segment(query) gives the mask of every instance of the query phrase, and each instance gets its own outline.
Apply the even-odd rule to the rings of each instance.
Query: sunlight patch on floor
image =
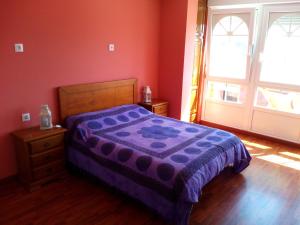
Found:
[[[256,157],[257,156],[261,156],[265,154],[263,153],[250,153],[251,156],[255,156]]]
[[[289,152],[280,152],[278,153],[284,155],[298,159],[300,159],[300,154],[293,153]]]
[[[264,145],[253,142],[245,141],[247,140],[242,140],[242,141],[247,147],[249,146],[257,148],[264,150],[271,149],[271,147]]]
[[[299,170],[300,172],[300,162],[298,161],[293,160],[276,155],[272,155],[259,156],[256,158],[260,159],[277,164],[283,166],[297,170]]]

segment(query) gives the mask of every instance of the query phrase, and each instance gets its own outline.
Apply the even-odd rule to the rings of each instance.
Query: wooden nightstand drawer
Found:
[[[154,113],[159,114],[167,114],[168,109],[167,108],[167,104],[163,104],[165,105],[159,105],[154,107]]]
[[[59,148],[52,149],[46,152],[38,154],[32,155],[31,158],[32,167],[36,168],[37,167],[44,165],[57,160],[65,158],[64,157],[64,151],[63,147],[57,147]]]
[[[168,102],[163,100],[157,99],[153,99],[152,102],[148,103],[139,103],[139,105],[140,105],[146,109],[156,114],[163,116],[168,116]]]
[[[30,142],[31,149],[31,153],[33,154],[45,151],[46,150],[59,146],[63,146],[64,140],[64,135],[58,134],[60,135],[57,135],[42,139],[36,141]]]
[[[168,116],[167,112],[163,112],[165,113],[160,113],[156,115],[163,116],[167,117]]]
[[[46,177],[54,175],[62,171],[63,171],[64,167],[64,161],[60,160],[42,167],[38,168],[33,170],[33,178],[34,180],[38,180]]]

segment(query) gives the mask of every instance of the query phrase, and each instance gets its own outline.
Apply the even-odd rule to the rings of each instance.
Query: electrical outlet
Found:
[[[114,52],[115,50],[115,44],[112,43],[108,45],[108,49],[110,52]]]
[[[24,51],[24,47],[22,43],[16,43],[15,46],[15,52],[18,53],[23,53]]]
[[[27,122],[31,120],[31,118],[30,113],[22,113],[22,120],[23,122]]]

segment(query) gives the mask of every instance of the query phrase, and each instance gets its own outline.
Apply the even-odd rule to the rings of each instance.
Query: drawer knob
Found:
[[[46,148],[50,147],[50,143],[49,142],[45,142],[44,145],[45,149]]]
[[[48,155],[46,156],[45,157],[46,160],[51,160],[53,158],[49,155]]]

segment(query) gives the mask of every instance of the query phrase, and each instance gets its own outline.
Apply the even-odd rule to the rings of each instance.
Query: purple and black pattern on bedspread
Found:
[[[163,197],[171,201],[183,200],[189,202],[196,202],[204,185],[227,166],[231,163],[238,173],[249,165],[251,157],[239,138],[230,133],[220,130],[194,124],[182,122],[174,119],[158,116],[136,105],[123,106],[91,113],[86,113],[68,118],[67,123],[70,133],[70,144],[82,153],[91,157],[103,166],[132,180],[143,187],[152,189]]]

